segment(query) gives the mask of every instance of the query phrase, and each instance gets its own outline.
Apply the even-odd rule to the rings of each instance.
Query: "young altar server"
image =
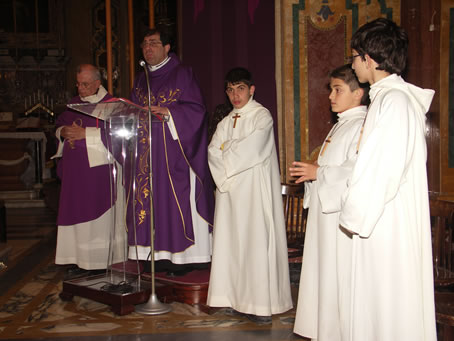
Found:
[[[293,162],[293,167],[289,169],[291,176],[298,176],[296,183],[304,182],[305,187],[304,206],[309,207],[297,308],[294,330],[297,334],[313,339],[334,341],[341,340],[341,325],[340,321],[342,314],[339,310],[340,302],[348,298],[350,269],[348,260],[351,251],[351,237],[339,228],[339,219],[342,193],[347,189],[347,182],[357,155],[357,150],[361,136],[361,130],[367,110],[369,87],[365,84],[360,84],[351,68],[351,63],[337,68],[330,73],[330,93],[329,97],[332,111],[338,114],[338,122],[333,126],[323,144],[316,163]]]
[[[357,30],[352,38],[353,68],[359,80],[370,84],[370,103],[358,155],[347,190],[343,198],[343,205],[340,217],[340,226],[352,236],[350,300],[344,302],[340,310],[350,312],[349,319],[345,320],[342,340],[367,340],[372,341],[393,340],[432,341],[436,340],[430,217],[426,168],[427,150],[425,136],[425,120],[434,94],[434,90],[422,89],[404,81],[400,75],[405,68],[408,42],[407,34],[392,21],[381,18],[366,24]]]
[[[208,159],[211,172],[217,187],[214,226],[212,262],[207,304],[214,307],[228,307],[245,315],[254,322],[261,324],[272,323],[271,315],[282,313],[292,308],[289,274],[288,255],[278,161],[273,130],[273,120],[269,111],[253,99],[255,89],[250,72],[243,68],[234,68],[227,73],[225,81],[225,90],[234,109],[218,124],[208,149]]]

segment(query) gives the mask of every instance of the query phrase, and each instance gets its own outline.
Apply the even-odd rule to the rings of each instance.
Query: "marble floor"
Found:
[[[295,309],[280,315],[273,316],[272,324],[264,326],[257,325],[242,316],[230,317],[220,310],[207,314],[196,306],[174,302],[170,313],[152,316],[139,314],[135,312],[122,316],[114,315],[109,306],[84,298],[75,296],[72,301],[62,301],[59,296],[65,271],[64,267],[55,265],[53,261],[55,246],[55,212],[47,208],[16,208],[7,210],[8,242],[0,244],[0,251],[8,248],[7,268],[0,270],[0,339],[34,340],[38,339],[55,340],[146,340],[151,339],[159,341],[176,340],[218,340],[306,340],[292,333],[293,328]],[[295,300],[297,289],[295,284],[292,289]]]

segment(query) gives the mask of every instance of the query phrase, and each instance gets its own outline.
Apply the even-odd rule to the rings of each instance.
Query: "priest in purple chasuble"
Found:
[[[138,258],[146,261],[150,256],[150,199],[152,195],[155,236],[155,260],[169,260],[174,264],[205,263],[211,260],[211,229],[213,221],[214,207],[214,189],[207,161],[207,116],[200,89],[191,68],[182,65],[175,54],[170,53],[170,38],[165,31],[153,29],[146,32],[141,46],[145,60],[151,89],[151,113],[169,114],[169,122],[154,122],[151,129],[152,171],[152,191],[149,185],[150,169],[148,112],[140,113],[137,142],[138,148],[135,179],[136,183],[136,192],[134,206],[131,199],[128,203],[128,238],[130,247],[129,254],[130,259],[137,259],[135,244],[138,246]],[[131,100],[135,103],[148,108],[148,90],[144,70],[136,78],[133,85]]]
[[[55,264],[74,264],[83,269],[87,270],[106,269],[108,264],[109,248],[113,218],[113,214],[121,214],[121,209],[111,195],[110,172],[107,156],[106,140],[104,130],[104,122],[71,109],[68,109],[58,116],[56,123],[57,128],[56,135],[59,143],[57,153],[51,158],[59,158],[57,166],[57,173],[61,181],[61,188],[57,223],[58,227],[56,257]],[[108,100],[112,98],[101,84],[101,78],[99,70],[92,65],[84,64],[77,68],[77,81],[78,95],[71,99],[70,103],[95,103]],[[122,228],[115,229],[119,235],[115,235],[115,250],[125,244],[125,223]],[[119,261],[125,258],[125,252],[121,256],[121,251],[117,251],[114,255],[115,260]],[[116,211],[113,208],[113,204],[117,205]]]

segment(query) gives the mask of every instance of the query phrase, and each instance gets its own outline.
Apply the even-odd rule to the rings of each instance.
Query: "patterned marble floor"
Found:
[[[175,302],[170,313],[152,316],[143,315],[134,312],[124,316],[118,316],[112,313],[109,306],[77,296],[71,302],[63,301],[59,297],[62,287],[64,268],[53,263],[55,243],[55,228],[44,233],[43,230],[52,226],[52,220],[48,212],[38,214],[38,222],[28,215],[18,212],[16,217],[9,217],[12,225],[35,224],[35,230],[29,226],[27,231],[40,237],[16,255],[13,266],[0,273],[0,339],[10,339],[33,340],[39,339],[54,340],[139,340],[153,339],[158,341],[175,340],[218,340],[305,340],[292,333],[295,310],[273,317],[272,325],[258,326],[242,316],[232,317],[223,314],[221,310],[211,314],[204,313],[198,307]],[[296,297],[296,286],[293,293]]]

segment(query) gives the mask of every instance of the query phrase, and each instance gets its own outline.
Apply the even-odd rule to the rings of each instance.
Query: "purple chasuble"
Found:
[[[57,169],[57,173],[61,180],[61,188],[57,224],[60,226],[71,225],[87,222],[96,219],[106,212],[112,205],[111,201],[110,186],[109,165],[103,165],[91,168],[89,166],[86,144],[86,139],[74,141],[74,145],[72,148],[69,143],[65,142],[62,158],[58,162]],[[56,123],[57,128],[61,126],[70,126],[74,122],[83,127],[96,127],[96,119],[90,116],[82,114],[70,109],[68,109],[58,116]],[[98,124],[101,129],[101,135],[105,146],[104,121],[100,120]],[[84,103],[78,95],[69,102],[72,103]],[[113,97],[108,94],[101,101],[105,101]]]
[[[155,251],[165,250],[174,253],[183,251],[194,244],[194,236],[190,200],[190,167],[196,175],[196,205],[198,214],[212,227],[214,211],[214,189],[207,161],[207,128],[206,111],[200,90],[191,68],[181,65],[175,54],[170,54],[170,59],[164,66],[153,72],[147,71],[150,79],[151,92],[151,105],[167,107],[172,115],[179,140],[174,140],[165,121],[152,124],[152,178],[155,233]],[[150,207],[149,164],[148,112],[140,115],[137,141],[138,145],[138,153],[136,167],[135,225],[137,234],[137,245],[150,246]],[[133,102],[142,106],[148,105],[148,95],[145,73],[141,72],[135,79],[131,96]],[[132,202],[128,202],[128,237],[129,245],[135,245],[134,227]]]

